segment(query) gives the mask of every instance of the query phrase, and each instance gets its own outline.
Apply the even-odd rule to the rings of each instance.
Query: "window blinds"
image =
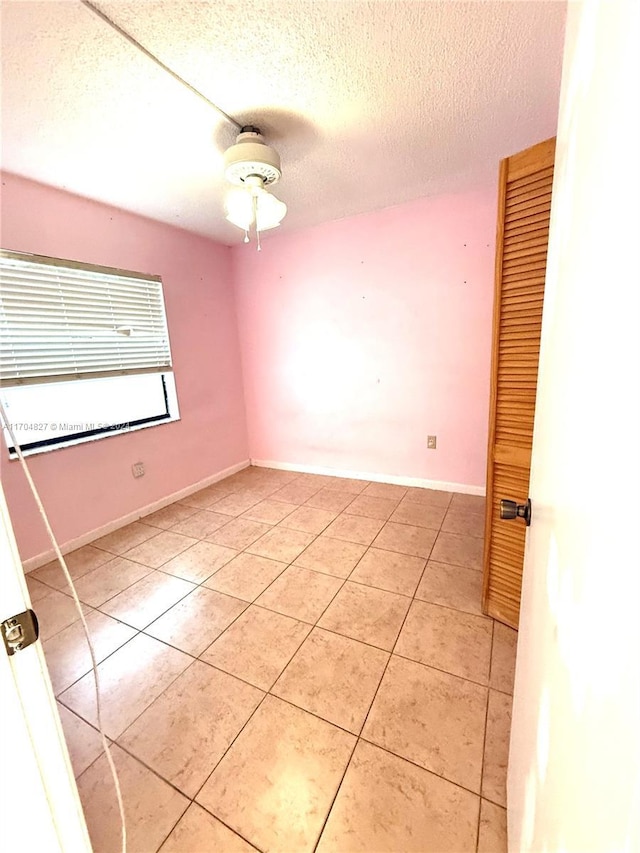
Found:
[[[171,359],[161,279],[129,272],[1,250],[0,255],[0,382],[5,386],[166,371],[171,370]]]

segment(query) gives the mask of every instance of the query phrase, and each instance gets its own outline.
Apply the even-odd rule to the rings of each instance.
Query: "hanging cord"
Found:
[[[223,118],[241,131],[242,125],[209,99],[202,93],[192,85],[186,81],[164,63],[146,48],[125,30],[103,12],[89,0],[79,0],[82,4],[113,29],[146,56],[176,80],[196,95],[217,111]]]
[[[19,460],[59,562],[62,568],[66,580],[69,586],[82,623],[90,654],[94,678],[96,706],[98,727],[101,736],[103,749],[107,759],[113,780],[119,809],[121,824],[121,845],[122,853],[126,853],[126,831],[124,807],[118,775],[111,755],[106,735],[103,728],[100,696],[99,677],[95,652],[83,610],[65,560],[63,556],[50,524],[45,510],[19,444],[16,439],[9,421],[3,404],[0,399],[0,412],[3,422]]]

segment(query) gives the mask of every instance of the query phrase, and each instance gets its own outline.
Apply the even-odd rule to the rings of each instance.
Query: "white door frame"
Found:
[[[11,656],[7,655],[4,644],[0,639],[0,740],[3,770],[0,774],[0,810],[2,814],[2,841],[4,849],[29,850],[69,853],[91,853],[91,846],[40,640]],[[0,622],[31,607],[29,596],[3,491],[0,484]]]
[[[530,485],[533,517],[526,544],[507,789],[510,850],[596,853],[640,850],[640,618],[640,562],[638,556],[637,492],[640,479],[640,288],[638,270],[638,235],[640,231],[640,54],[640,5],[637,0],[585,0],[569,4],[553,191]]]

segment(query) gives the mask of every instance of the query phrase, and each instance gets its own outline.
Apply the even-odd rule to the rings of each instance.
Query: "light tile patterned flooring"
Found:
[[[443,851],[497,853],[506,849],[505,784],[516,632],[480,614],[483,498],[368,482],[249,468],[74,552],[67,559],[81,599],[85,604],[100,666],[104,721],[123,789],[131,851],[307,851]],[[80,624],[59,566],[52,563],[29,574],[28,582],[95,852],[119,850],[119,828],[112,784],[96,730],[93,677]]]

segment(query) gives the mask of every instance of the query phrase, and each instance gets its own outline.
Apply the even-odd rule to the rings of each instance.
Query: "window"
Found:
[[[179,418],[161,281],[158,277],[2,250],[0,260],[0,396],[17,439],[24,453],[37,452],[145,427]]]

